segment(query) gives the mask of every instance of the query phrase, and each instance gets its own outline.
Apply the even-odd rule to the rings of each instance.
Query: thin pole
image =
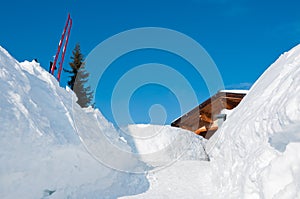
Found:
[[[68,16],[67,21],[62,34],[61,38],[59,42],[58,49],[55,56],[51,71],[52,76],[54,73],[55,68],[58,58],[62,45],[63,41],[65,37],[65,35],[70,19],[70,14],[68,14]]]
[[[60,80],[62,68],[65,56],[66,50],[68,44],[70,33],[72,26],[72,20],[70,17],[70,25],[68,27],[68,31],[65,44],[64,43],[63,53],[62,51],[62,56],[59,68],[57,78],[59,83]]]

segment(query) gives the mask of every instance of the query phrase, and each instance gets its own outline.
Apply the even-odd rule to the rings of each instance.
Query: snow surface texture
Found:
[[[202,145],[202,139],[190,132],[170,127],[148,126],[141,125],[128,127],[128,131],[136,135],[142,128],[143,133],[153,134],[153,130],[157,128],[162,129],[162,134],[158,134],[158,138],[152,137],[153,141],[161,143],[154,144],[148,141],[144,142],[136,138],[132,138],[129,133],[119,132],[103,117],[99,111],[90,108],[82,109],[74,102],[75,94],[69,89],[60,88],[54,77],[42,68],[35,62],[28,62],[18,63],[7,51],[0,47],[0,148],[0,198],[109,198],[116,198],[122,196],[139,194],[148,190],[150,185],[147,172],[139,174],[118,171],[106,165],[100,164],[97,154],[90,154],[93,150],[86,150],[86,146],[97,141],[97,132],[102,131],[112,144],[121,150],[133,153],[151,153],[161,149],[171,144],[175,138],[182,141],[178,147],[172,146],[171,150],[167,150],[161,158],[171,163],[179,159],[186,160],[203,160],[207,158]],[[153,159],[141,158],[134,162],[126,159],[120,159],[101,145],[101,139],[97,143],[103,153],[121,167],[127,168],[127,166],[145,169],[166,166],[162,160],[155,163]],[[183,152],[181,148],[185,143],[190,143]]]
[[[258,80],[238,107],[232,111],[223,125],[209,141],[203,140],[189,132],[174,128],[145,125],[130,126],[123,132],[117,132],[110,123],[106,121],[98,110],[88,109],[82,110],[78,105],[71,103],[74,96],[72,91],[60,88],[55,79],[34,62],[26,62],[19,64],[0,46],[0,88],[1,92],[0,105],[0,198],[157,198],[300,198],[300,45],[281,56]],[[141,159],[129,164],[126,159],[115,160],[122,165],[141,168],[160,167],[144,174],[136,174],[120,172],[109,168],[99,163],[97,155],[86,152],[81,140],[89,146],[94,146],[96,133],[99,128],[104,132],[111,142],[120,149],[135,154],[141,154]],[[164,156],[156,160],[144,154],[163,149],[175,139],[176,135],[183,138],[180,147],[189,142],[185,155],[175,147],[165,151]],[[144,142],[136,136],[146,132],[151,133],[157,128],[162,129],[158,136]],[[198,161],[206,158],[201,145],[206,142],[206,151],[210,156],[210,161]],[[165,167],[161,167],[165,162],[174,159],[180,159]],[[76,127],[81,132],[87,132],[81,138],[77,135]],[[73,111],[77,117],[74,121]],[[95,147],[96,152],[100,148]]]
[[[211,160],[211,165],[216,173],[214,178],[218,179],[217,187],[221,198],[300,198],[300,92],[300,44],[288,52],[281,55],[279,59],[266,70],[253,86],[248,94],[237,108],[232,113],[222,127],[207,143],[206,150],[210,155]]]
[[[202,137],[197,136],[197,138],[191,137],[190,132],[182,129],[177,128],[173,128],[169,126],[150,125],[146,125],[130,125],[126,128],[122,130],[127,134],[121,133],[129,143],[130,146],[132,146],[132,152],[139,155],[140,159],[151,167],[160,169],[170,164],[174,163],[174,159],[187,160],[208,160],[206,153],[203,146],[204,140]]]
[[[151,188],[144,193],[136,196],[124,197],[125,198],[221,198],[252,198],[270,198],[291,199],[300,198],[300,83],[300,44],[288,52],[283,54],[274,64],[270,66],[254,85],[238,107],[231,112],[228,118],[217,132],[206,144],[206,152],[209,153],[210,162],[190,161],[178,162],[166,170],[155,172],[148,176]]]

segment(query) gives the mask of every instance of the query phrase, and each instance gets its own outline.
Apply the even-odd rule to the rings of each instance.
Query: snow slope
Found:
[[[192,161],[177,162],[165,170],[150,172],[148,176],[150,187],[146,192],[139,195],[121,198],[218,198],[252,198],[277,198],[291,199],[300,198],[300,92],[300,44],[288,52],[284,54],[273,64],[265,72],[257,81],[248,94],[236,109],[231,112],[228,118],[217,132],[206,144],[206,150],[209,154],[210,162]]]
[[[174,160],[203,160],[207,161],[208,157],[204,149],[204,144],[205,140],[199,136],[195,136],[189,131],[178,128],[175,128],[168,126],[137,124],[139,125],[130,125],[126,128],[121,129],[125,132],[121,134],[128,142],[131,147],[132,145],[132,152],[139,155],[140,159],[151,167],[153,168],[162,169],[161,167],[169,166],[170,164],[174,163]]]
[[[118,132],[101,114],[98,110],[80,108],[74,101],[75,97],[71,90],[60,88],[55,79],[34,62],[19,63],[0,47],[0,152],[0,198],[164,198],[300,198],[300,44],[283,55],[258,79],[240,105],[232,111],[223,125],[208,142],[189,132],[167,126],[136,125],[125,128],[123,132]],[[115,153],[108,152],[106,158],[110,158],[121,167],[132,169],[153,169],[148,172],[137,174],[118,171],[100,163],[96,151],[109,151],[100,144],[98,130],[104,133],[111,143],[121,150],[140,157],[134,160],[123,158],[118,158]],[[207,159],[205,151],[209,154],[210,161],[202,161]],[[162,151],[161,155],[153,155],[158,151]],[[206,144],[204,152],[202,144]]]
[[[76,125],[84,125],[95,130],[97,126],[93,121],[94,117],[102,118],[99,111],[83,110],[71,100],[74,96],[71,91],[60,88],[56,80],[46,71],[41,68],[38,63],[30,62],[19,63],[0,47],[0,88],[1,92],[0,103],[0,148],[0,198],[41,198],[51,194],[52,198],[81,198],[85,197],[92,198],[113,198],[124,195],[138,193],[147,189],[148,183],[144,176],[118,172],[100,164],[85,150],[75,130],[72,115],[73,111],[77,114],[82,116],[82,121]],[[112,126],[105,119],[100,120],[103,130],[108,131],[114,136],[120,147],[126,145],[117,139],[118,135]]]
[[[140,146],[136,146],[135,143],[143,143],[143,147],[148,144],[151,151],[142,151],[146,154],[154,152],[171,144],[175,138],[181,140],[181,146],[187,142],[191,144],[185,147],[186,151],[182,151],[180,147],[176,148],[173,144],[171,150],[164,153],[168,159],[167,163],[171,163],[181,158],[189,159],[205,159],[206,155],[203,150],[202,139],[189,132],[183,131],[169,127],[151,127],[143,128],[143,132],[151,135],[156,128],[164,128],[163,134],[164,142],[156,146],[151,143],[134,138],[128,134],[125,140],[115,128],[103,117],[99,111],[90,108],[82,109],[75,103],[76,98],[72,90],[60,88],[54,77],[42,68],[38,63],[26,61],[22,63],[17,62],[6,50],[0,47],[0,163],[0,198],[115,198],[126,195],[132,195],[144,192],[149,188],[149,181],[146,177],[147,172],[138,174],[118,171],[109,165],[102,164],[101,159],[99,160],[97,154],[91,154],[91,144],[96,143],[99,150],[108,158],[122,168],[133,169],[142,167],[142,169],[152,168],[165,165],[163,163],[152,165],[148,162],[141,162],[139,158],[135,160],[120,158],[102,145],[103,141],[98,139],[99,131],[106,135],[110,143],[123,151],[139,154]],[[137,135],[140,131],[141,125],[134,127]],[[159,141],[154,135],[153,140]],[[195,145],[195,151],[190,147]]]
[[[211,161],[213,168],[216,173],[215,178],[219,179],[217,186],[221,196],[227,198],[300,198],[300,157],[299,153],[300,149],[300,44],[288,52],[281,55],[279,59],[266,70],[253,86],[248,94],[243,100],[240,105],[236,108],[222,127],[207,144],[207,151],[210,155]]]

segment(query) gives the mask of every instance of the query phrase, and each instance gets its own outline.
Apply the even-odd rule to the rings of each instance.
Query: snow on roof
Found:
[[[233,89],[235,90],[220,90],[219,92],[224,93],[228,93],[243,94],[248,94],[249,92],[249,90],[237,90]]]

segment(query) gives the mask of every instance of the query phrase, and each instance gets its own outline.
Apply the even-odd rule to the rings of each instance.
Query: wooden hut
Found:
[[[204,137],[208,139],[214,134],[218,127],[226,118],[226,114],[221,114],[222,110],[226,109],[230,110],[236,107],[241,101],[245,95],[246,95],[247,91],[236,91],[224,90],[219,92],[196,107],[189,112],[172,122],[170,126],[186,129],[195,132],[195,133]]]

